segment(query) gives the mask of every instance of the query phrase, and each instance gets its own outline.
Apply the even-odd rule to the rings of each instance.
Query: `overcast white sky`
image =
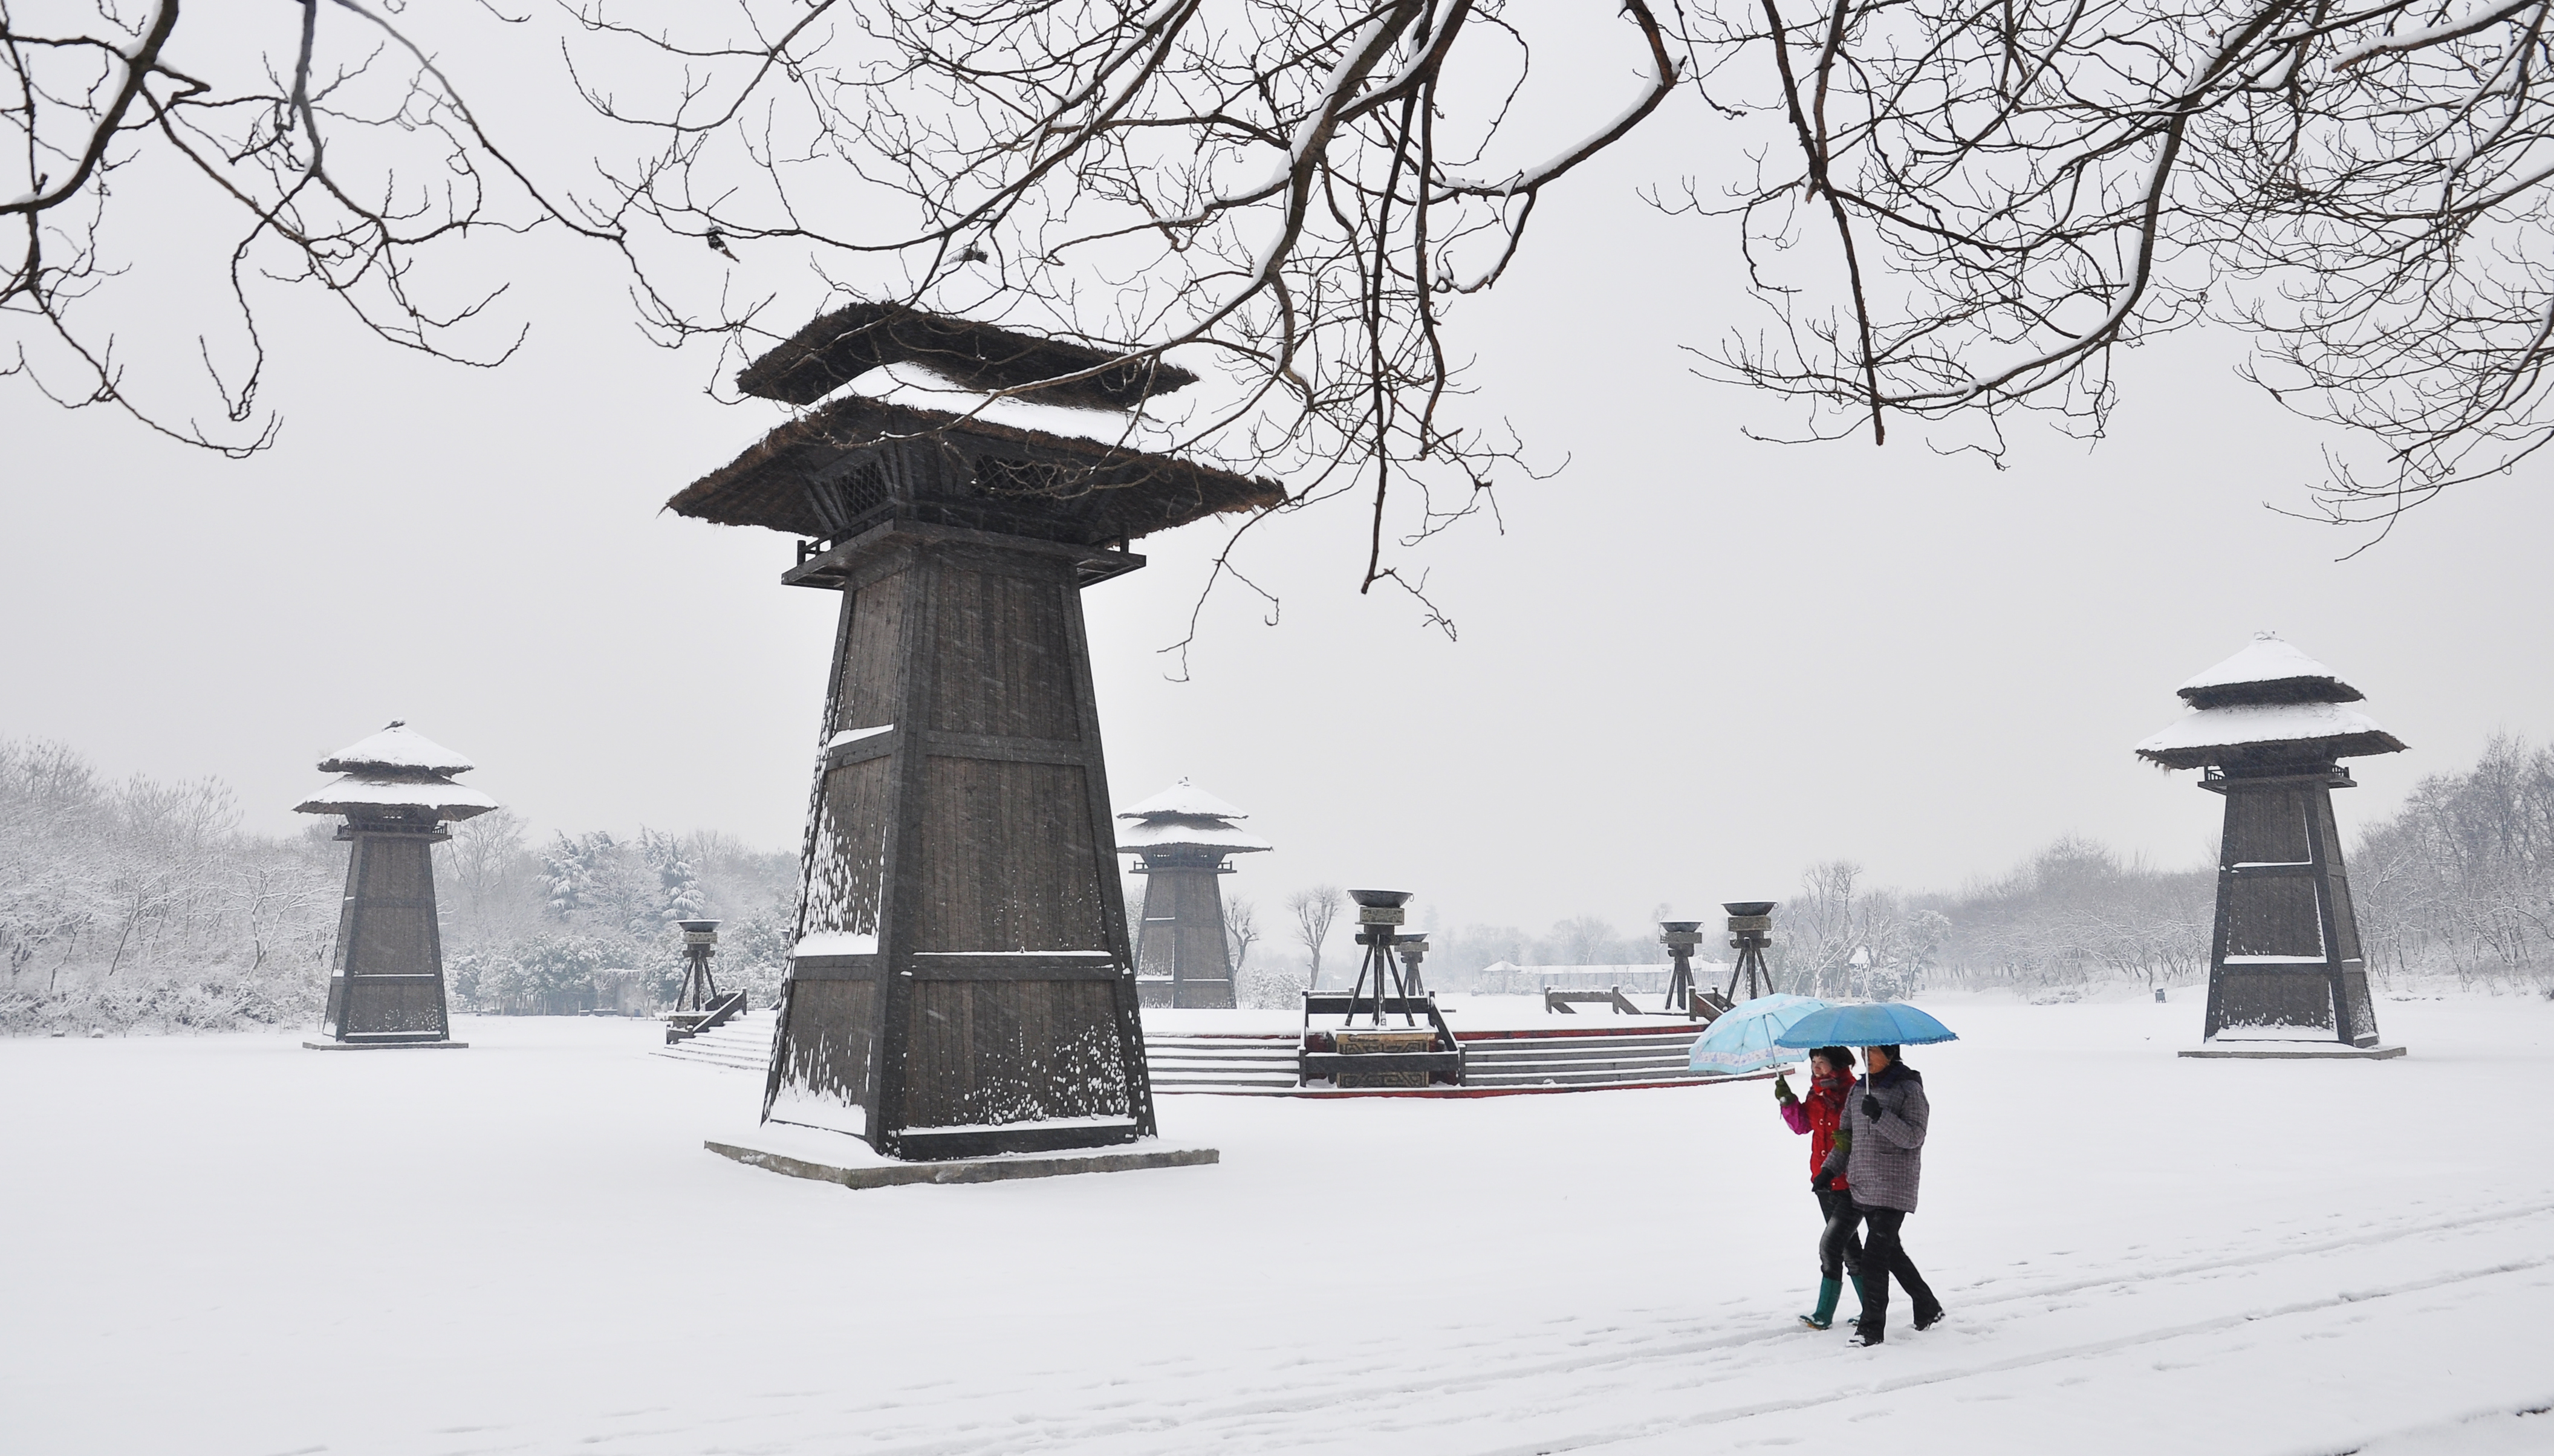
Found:
[[[1428,921],[1521,925],[1792,893],[1805,864],[1849,856],[1882,884],[1952,888],[2071,833],[2174,864],[2208,852],[2218,802],[2133,758],[2129,745],[2175,715],[2178,682],[2272,625],[2367,689],[2370,710],[2415,751],[2360,764],[2347,824],[2388,813],[2419,775],[2465,767],[2491,733],[2554,734],[2544,553],[2554,506],[2535,475],[2463,489],[2348,562],[2357,538],[2271,514],[2264,501],[2302,507],[2321,439],[2233,377],[2234,340],[2197,333],[2132,357],[2112,439],[2093,449],[2023,427],[2011,470],[1933,454],[1912,427],[1889,444],[1755,445],[1740,428],[1786,423],[1764,402],[1692,378],[1680,351],[1728,315],[1733,268],[1720,233],[1656,216],[1631,194],[1680,145],[1667,133],[1595,169],[1555,207],[1499,295],[1457,316],[1485,395],[1561,475],[1502,495],[1505,535],[1478,521],[1432,548],[1430,591],[1460,624],[1457,643],[1425,628],[1405,598],[1354,596],[1362,522],[1351,505],[1290,519],[1255,560],[1286,606],[1273,628],[1238,595],[1213,610],[1187,683],[1164,678],[1218,529],[1204,524],[1139,543],[1153,567],[1086,595],[1115,799],[1129,804],[1183,775],[1248,810],[1279,851],[1249,858],[1227,887],[1268,905],[1314,880],[1418,890]],[[791,541],[658,514],[661,501],[776,422],[703,396],[704,362],[641,344],[610,276],[555,250],[524,262],[532,340],[504,370],[484,374],[406,358],[306,313],[283,315],[269,399],[289,415],[279,448],[243,464],[168,445],[99,410],[68,416],[0,382],[0,619],[8,623],[0,734],[66,739],[115,774],[217,775],[238,790],[257,829],[287,831],[317,757],[398,718],[483,764],[473,780],[547,830],[712,828],[795,847],[837,599],[778,586]]]

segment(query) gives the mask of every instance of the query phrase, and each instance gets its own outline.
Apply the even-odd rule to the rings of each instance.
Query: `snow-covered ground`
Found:
[[[649,1057],[649,1022],[463,1019],[468,1052],[319,1056],[284,1036],[0,1042],[0,1245],[11,1253],[0,1331],[0,1450],[35,1453],[1099,1452],[1693,1453],[1772,1444],[1918,1453],[2554,1452],[2554,1172],[2538,1096],[2554,1054],[2554,1002],[2482,997],[2381,1002],[2381,1025],[2413,1055],[2386,1064],[2205,1063],[2171,1057],[2196,1032],[2196,1001],[2046,1006],[1929,998],[1966,1040],[1918,1052],[1937,1119],[1908,1246],[1948,1303],[1948,1322],[1867,1352],[1793,1324],[1814,1282],[1805,1144],[1782,1129],[1763,1084],[1472,1100],[1164,1098],[1165,1135],[1222,1149],[1219,1167],[1022,1182],[855,1191],[747,1169],[700,1148],[751,1123],[753,1076]]]

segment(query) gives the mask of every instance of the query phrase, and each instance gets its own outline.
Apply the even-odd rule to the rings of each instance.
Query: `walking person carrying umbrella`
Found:
[[[1857,1283],[1863,1305],[1850,1343],[1870,1347],[1884,1342],[1890,1281],[1894,1279],[1910,1295],[1914,1328],[1924,1330],[1942,1318],[1943,1308],[1903,1247],[1902,1225],[1916,1206],[1921,1163],[1920,1154],[1929,1124],[1929,1108],[1920,1073],[1901,1063],[1897,1046],[1872,1046],[1865,1049],[1867,1076],[1861,1094],[1847,1103],[1849,1143],[1832,1151],[1821,1172],[1849,1183],[1853,1209],[1868,1233],[1862,1256],[1866,1277]]]
[[[1777,1045],[1803,1048],[1832,1044],[1863,1045],[1868,1074],[1857,1096],[1849,1098],[1836,1143],[1819,1173],[1847,1185],[1854,1210],[1864,1228],[1862,1307],[1851,1343],[1870,1347],[1884,1342],[1890,1280],[1895,1279],[1911,1297],[1913,1325],[1921,1331],[1941,1319],[1944,1309],[1904,1249],[1903,1222],[1916,1209],[1923,1146],[1929,1127],[1929,1103],[1920,1074],[1901,1061],[1901,1044],[1952,1041],[1956,1036],[1929,1015],[1901,1002],[1835,1007],[1802,1019],[1777,1040]]]
[[[1824,1047],[1809,1056],[1810,1089],[1805,1100],[1793,1091],[1785,1074],[1774,1083],[1780,1113],[1794,1133],[1811,1137],[1811,1189],[1820,1207],[1822,1226],[1818,1247],[1820,1286],[1814,1312],[1799,1316],[1801,1323],[1814,1330],[1830,1329],[1845,1275],[1852,1276],[1861,1300],[1864,1249],[1857,1232],[1860,1221],[1849,1192],[1849,1178],[1825,1168],[1840,1139],[1850,1143],[1839,1130],[1857,1088],[1851,1051],[1842,1047]]]

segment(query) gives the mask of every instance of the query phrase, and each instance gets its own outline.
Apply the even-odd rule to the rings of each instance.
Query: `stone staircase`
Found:
[[[1464,1089],[1600,1089],[1605,1087],[1727,1080],[1688,1070],[1688,1049],[1704,1028],[1699,1025],[1455,1034],[1464,1052]],[[1159,1093],[1290,1094],[1297,1092],[1297,1037],[1292,1034],[1148,1036],[1145,1046],[1154,1088]]]
[[[1465,1089],[1591,1089],[1665,1082],[1702,1082],[1727,1079],[1690,1072],[1686,1053],[1702,1029],[1698,1027],[1623,1028],[1456,1034],[1465,1055]],[[1145,1038],[1147,1064],[1156,1093],[1294,1094],[1298,1091],[1296,1034],[1160,1034]],[[655,1056],[761,1074],[766,1068],[777,1012],[760,1008],[687,1041],[653,1051]]]
[[[699,1064],[762,1073],[767,1067],[777,1017],[776,1009],[758,1009],[741,1013],[727,1023],[678,1043],[654,1050],[652,1055]]]
[[[1697,1025],[1686,1028],[1635,1029],[1579,1032],[1457,1034],[1465,1055],[1463,1084],[1467,1087],[1551,1087],[1587,1088],[1663,1082],[1706,1082],[1727,1078],[1690,1071],[1686,1056],[1703,1029]]]
[[[1293,1034],[1228,1035],[1146,1036],[1145,1059],[1155,1092],[1292,1092],[1298,1085],[1297,1060],[1298,1038]]]

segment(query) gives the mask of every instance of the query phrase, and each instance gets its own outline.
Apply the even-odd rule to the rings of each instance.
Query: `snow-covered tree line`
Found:
[[[702,917],[722,920],[714,970],[722,989],[747,989],[767,1000],[785,971],[795,881],[794,855],[757,849],[713,832],[677,836],[644,829],[629,840],[601,831],[532,840],[520,819],[504,810],[458,824],[438,862],[448,981],[456,1004],[490,1010],[561,1013],[611,1004],[618,971],[637,971],[639,1000],[647,1007],[668,1003],[679,989],[685,966],[677,921]]]
[[[233,793],[217,780],[109,779],[63,743],[0,739],[0,1035],[132,1028],[195,1029],[291,1024],[316,1017],[323,1003],[347,857],[329,821],[286,837],[246,833]],[[678,836],[643,830],[628,840],[602,831],[531,841],[518,817],[504,810],[461,823],[436,853],[440,923],[450,992],[456,1009],[528,1011],[584,1009],[605,985],[636,979],[638,999],[648,1007],[672,997],[684,967],[675,920],[707,916],[724,920],[716,968],[722,984],[768,994],[784,968],[795,860],[709,832]]]
[[[296,838],[243,834],[235,798],[217,781],[107,780],[78,753],[59,743],[0,739],[0,1032],[18,1033],[155,1024],[178,1029],[292,1022],[314,1013],[323,998],[345,853],[323,828]]]
[[[2554,996],[2554,746],[2530,746],[2520,738],[2494,738],[2471,771],[2430,776],[2416,785],[2399,814],[2366,832],[2348,862],[2372,972],[2381,979],[2399,975],[2452,976],[2465,987],[2536,988]]]

